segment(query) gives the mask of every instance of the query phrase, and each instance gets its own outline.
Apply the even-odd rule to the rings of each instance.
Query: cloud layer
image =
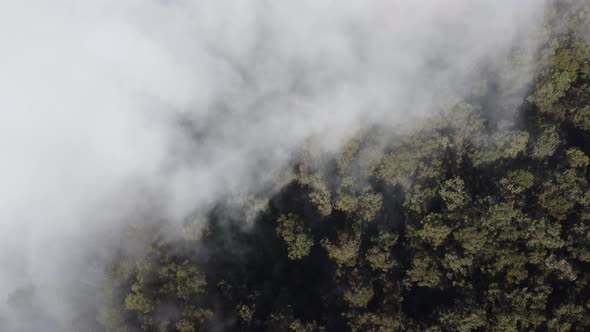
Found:
[[[81,280],[90,284],[99,278],[101,266],[88,261],[86,257],[111,244],[107,234],[116,234],[129,219],[156,214],[167,219],[179,219],[232,193],[259,189],[290,161],[295,150],[307,137],[316,136],[327,149],[335,148],[360,127],[376,123],[408,127],[435,111],[441,95],[463,91],[483,63],[492,63],[509,52],[514,43],[530,43],[529,52],[535,51],[531,32],[544,6],[538,0],[452,1],[314,0],[292,1],[166,0],[42,1],[26,0],[0,4],[0,184],[0,300],[22,285],[33,284],[40,288],[39,300],[49,317],[61,322],[72,309],[66,295],[69,286]],[[1,303],[0,317],[13,315]]]

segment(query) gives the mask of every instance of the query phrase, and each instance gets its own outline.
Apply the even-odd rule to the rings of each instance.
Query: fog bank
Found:
[[[517,44],[524,61],[519,72],[508,70],[517,85],[530,79],[526,64],[534,52],[537,40],[534,34],[545,2],[536,0],[366,1],[162,0],[45,1],[25,0],[0,4],[0,180],[0,316],[10,319],[16,315],[4,302],[19,286],[37,285],[37,304],[58,327],[68,321],[75,310],[70,299],[73,285],[92,285],[101,277],[101,262],[88,260],[115,245],[117,232],[130,220],[157,219],[180,220],[196,210],[204,210],[233,192],[259,191],[292,160],[294,151],[312,135],[327,149],[335,149],[360,128],[377,123],[395,128],[412,127],[439,110],[442,97],[449,101],[467,91],[483,65],[506,70],[504,59]]]

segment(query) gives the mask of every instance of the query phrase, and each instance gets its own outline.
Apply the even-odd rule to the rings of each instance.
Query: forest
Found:
[[[374,126],[360,131],[336,153],[322,151],[311,138],[298,153],[296,166],[277,181],[271,198],[253,195],[239,202],[220,202],[208,213],[187,218],[182,225],[162,223],[129,227],[123,238],[129,250],[121,249],[111,261],[98,295],[100,306],[86,315],[96,321],[96,330],[119,331],[310,331],[590,331],[590,2],[565,0],[552,2],[539,38],[543,40],[532,67],[532,81],[523,82],[515,71],[481,73],[461,99],[448,97],[429,120],[408,131],[392,132],[390,126]],[[513,49],[506,68],[517,67],[523,62],[521,50]],[[180,228],[183,237],[165,236],[167,228]]]

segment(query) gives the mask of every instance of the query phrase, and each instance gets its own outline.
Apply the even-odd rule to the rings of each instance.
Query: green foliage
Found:
[[[441,324],[448,330],[463,332],[475,331],[487,325],[487,321],[485,312],[483,310],[475,308],[467,308],[460,311],[449,311],[441,314]]]
[[[428,215],[425,219],[421,221],[421,227],[417,229],[411,226],[408,228],[409,236],[417,237],[417,240],[426,243],[428,243],[434,247],[438,247],[441,246],[451,233],[452,229],[448,226],[444,224],[444,219],[443,221],[442,215],[433,213]]]
[[[590,57],[589,46],[574,36],[558,36],[554,40],[544,52],[548,55],[543,58],[541,65],[542,67],[541,74],[538,80],[536,88],[529,101],[537,105],[540,111],[546,113],[550,113],[560,120],[564,120],[569,115],[565,106],[561,103],[570,90],[574,89],[576,83],[581,78],[587,78],[590,71],[588,60]],[[579,30],[575,28],[571,30]]]
[[[175,326],[178,331],[179,332],[194,332],[195,330],[195,329],[194,325],[190,322],[186,320],[181,320],[175,324]]]
[[[373,289],[369,284],[364,286],[355,286],[347,291],[344,295],[345,301],[352,307],[363,308],[367,306],[367,305],[374,295]]]
[[[299,173],[297,177],[297,182],[303,187],[309,189],[309,199],[314,205],[321,216],[328,216],[332,211],[331,194],[323,180],[321,173],[312,169],[312,158],[313,154],[310,149],[305,151],[303,160],[299,168]]]
[[[574,169],[567,169],[560,174],[556,174],[553,179],[546,181],[543,185],[543,190],[539,195],[539,203],[550,215],[560,220],[565,219],[567,215],[573,208],[583,197],[583,189],[587,184],[585,177],[580,177]]]
[[[253,318],[255,311],[255,305],[251,305],[251,306],[243,304],[243,305],[238,306],[238,317],[242,320],[243,320],[247,322],[251,322]]]
[[[298,179],[298,180],[301,185],[310,189],[309,198],[311,202],[315,205],[318,211],[322,216],[326,216],[330,214],[332,210],[331,195],[326,186],[321,179],[320,175],[316,174],[311,175],[302,173]]]
[[[327,239],[322,239],[321,244],[325,249],[331,259],[339,266],[354,266],[359,255],[360,243],[360,234],[356,232],[349,234],[345,232],[338,233],[338,240],[334,243]]]
[[[386,272],[396,266],[396,262],[391,252],[392,248],[396,243],[399,237],[398,235],[380,230],[378,236],[371,238],[374,245],[367,250],[366,259],[373,269]]]
[[[440,197],[445,203],[448,210],[451,211],[461,208],[467,203],[468,197],[465,192],[465,187],[464,182],[461,178],[457,177],[446,181],[440,192]]]
[[[574,78],[572,74],[567,72],[556,71],[549,76],[547,81],[540,83],[535,92],[529,100],[539,106],[540,110],[544,112],[554,112],[559,116],[563,116],[563,109],[554,106],[559,100],[559,99],[565,96],[565,92],[570,88]]]
[[[319,326],[316,322],[306,323],[304,323],[299,320],[294,320],[289,326],[290,330],[294,332],[319,332],[324,331],[324,328]]]
[[[369,312],[364,312],[362,313],[350,314],[349,325],[352,331],[393,332],[400,331],[400,318],[389,312],[381,312],[377,313]]]
[[[574,112],[572,117],[571,118],[571,122],[578,128],[586,131],[590,131],[590,106],[586,106],[579,109],[574,109]]]
[[[376,173],[377,177],[391,184],[399,184],[405,187],[409,187],[411,178],[418,166],[418,159],[416,155],[410,151],[406,150],[402,150],[391,154],[384,158]]]
[[[428,256],[422,257],[416,257],[413,259],[411,269],[407,273],[407,277],[405,280],[407,286],[410,287],[413,283],[420,287],[427,287],[432,288],[439,287],[443,276],[443,274],[438,267],[436,261],[432,257]]]
[[[360,220],[367,222],[373,220],[377,214],[381,210],[382,204],[382,199],[381,194],[377,193],[366,192],[359,197],[359,204],[357,216]]]
[[[549,126],[543,129],[542,133],[533,145],[533,150],[531,155],[534,159],[541,160],[548,157],[552,156],[560,143],[560,139],[556,129],[554,126]]]
[[[564,259],[558,260],[554,255],[550,255],[545,261],[545,265],[550,269],[558,272],[560,278],[566,280],[573,281],[577,279],[577,275],[570,264]]]
[[[476,151],[471,155],[471,159],[474,165],[477,166],[488,164],[503,159],[514,159],[519,155],[526,151],[527,144],[529,139],[529,135],[527,132],[517,131],[507,131],[493,134],[490,138],[482,138],[483,142],[479,143],[484,147]]]
[[[206,282],[203,275],[196,267],[189,264],[190,263],[186,261],[181,264],[177,264],[173,262],[167,262],[167,264],[161,267],[159,273],[159,277],[163,280],[169,281],[163,285],[163,289],[167,291],[172,292],[179,298],[183,300],[190,300],[191,297],[197,295],[202,292],[202,287],[206,285]]]
[[[501,185],[505,187],[507,191],[513,194],[520,194],[524,192],[530,188],[534,185],[535,178],[533,174],[529,172],[522,170],[517,170],[513,171],[508,171],[507,176],[500,181]]]
[[[128,310],[134,311],[140,314],[147,314],[153,310],[153,304],[148,300],[140,293],[139,294],[135,289],[133,293],[129,294],[125,299],[125,308]]]
[[[585,221],[579,221],[574,224],[570,230],[570,233],[567,238],[567,244],[568,250],[575,259],[581,262],[590,263],[590,223],[587,218]]]
[[[568,164],[569,162],[570,167],[579,168],[583,168],[588,166],[590,162],[588,156],[585,155],[582,151],[577,148],[571,148],[566,151],[566,156]]]
[[[282,215],[277,221],[276,233],[284,240],[287,245],[288,257],[293,260],[302,259],[308,255],[314,243],[310,233],[309,229],[304,226],[302,220],[294,214],[287,215]]]

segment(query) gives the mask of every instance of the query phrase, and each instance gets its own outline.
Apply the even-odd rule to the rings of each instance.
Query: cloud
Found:
[[[439,97],[449,91],[460,94],[480,65],[507,54],[515,43],[533,40],[530,33],[542,12],[541,0],[497,1],[306,0],[298,1],[161,0],[43,1],[25,0],[0,4],[0,184],[0,299],[26,284],[37,285],[40,306],[58,323],[66,320],[73,307],[66,295],[81,280],[91,284],[100,277],[100,262],[88,262],[88,257],[116,243],[116,233],[131,219],[150,216],[179,220],[196,209],[205,208],[234,191],[258,190],[291,160],[293,151],[309,136],[319,137],[327,149],[335,148],[360,127],[375,123],[407,126],[436,111]],[[0,316],[11,317],[11,312],[0,304]]]

